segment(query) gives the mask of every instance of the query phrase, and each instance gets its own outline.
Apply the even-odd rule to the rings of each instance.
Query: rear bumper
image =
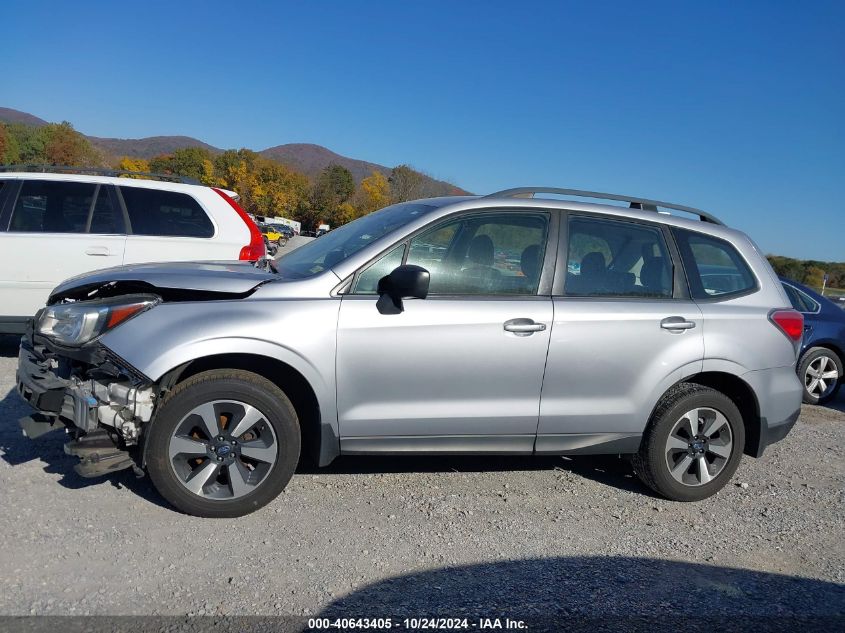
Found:
[[[765,447],[780,441],[785,438],[794,426],[798,419],[800,414],[800,407],[799,410],[793,413],[788,419],[776,424],[769,424],[764,418],[761,422],[761,432],[765,433],[765,437],[761,437],[761,443]]]
[[[760,413],[759,432],[755,445],[747,446],[747,452],[756,457],[760,457],[768,446],[785,438],[794,426],[800,416],[803,388],[793,366],[749,372],[742,377],[751,387],[756,395]]]

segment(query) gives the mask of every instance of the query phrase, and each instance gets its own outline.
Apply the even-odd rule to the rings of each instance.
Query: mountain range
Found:
[[[305,143],[287,143],[257,151],[260,155],[286,165],[313,178],[323,169],[330,164],[338,164],[349,170],[357,183],[377,170],[387,177],[392,173],[390,167],[371,162],[340,155],[323,146]],[[187,136],[155,136],[136,139],[111,138],[83,135],[107,158],[112,160],[124,156],[147,159],[179,149],[193,147],[200,147],[214,154],[222,153],[223,149],[215,147],[198,139]],[[10,108],[0,107],[0,122],[12,124],[17,123],[33,126],[44,126],[48,122],[34,115]],[[430,188],[442,195],[458,195],[468,193],[454,184],[424,176],[430,183]]]

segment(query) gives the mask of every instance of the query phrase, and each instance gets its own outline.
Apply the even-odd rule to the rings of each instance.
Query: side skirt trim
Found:
[[[462,436],[393,436],[371,437],[353,437],[341,438],[340,443],[341,454],[392,454],[397,455],[414,453],[436,455],[461,454],[514,454],[529,455],[533,453],[534,435],[498,435],[494,436],[476,435],[464,435]]]
[[[593,454],[632,454],[638,452],[643,434],[619,433],[592,433],[590,434],[558,434],[538,435],[535,447],[536,454],[543,455],[557,454],[562,455]]]
[[[494,435],[425,436],[346,437],[340,439],[340,452],[345,455],[364,454],[421,454],[438,455],[461,454],[489,455],[502,454],[525,455],[622,454],[637,453],[643,435],[626,433],[594,433],[590,434],[566,434],[533,436],[529,435]]]

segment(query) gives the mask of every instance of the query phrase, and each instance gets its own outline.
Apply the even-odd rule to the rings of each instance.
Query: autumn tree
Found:
[[[0,124],[0,162],[6,163],[5,157],[7,149],[9,142],[9,136],[6,130],[5,125]]]
[[[119,161],[116,168],[121,171],[149,173],[151,169],[148,161],[141,158],[135,158],[124,156]]]
[[[10,139],[10,145],[16,145],[18,154],[16,160],[21,164],[43,164],[45,160],[44,150],[45,138],[40,128],[17,123],[6,126],[6,130]]]
[[[321,218],[331,224],[337,224],[342,222],[341,205],[348,203],[355,191],[355,183],[351,172],[343,166],[335,164],[330,164],[318,175],[313,187],[311,199],[311,205],[315,213]]]
[[[117,165],[117,169],[124,172],[150,173],[151,169],[147,160],[140,158],[136,158],[125,156],[118,161]],[[135,176],[123,174],[122,177],[142,179],[146,176]]]
[[[214,177],[214,168],[213,157],[207,149],[198,147],[176,149],[172,154],[166,154],[155,157],[149,161],[149,167],[153,172],[177,175],[190,178],[207,185],[219,184]]]
[[[13,164],[17,163],[19,159],[17,141],[13,135],[9,132],[4,124],[0,123],[0,163],[5,164]]]
[[[388,180],[390,189],[390,201],[394,203],[417,199],[423,197],[423,193],[424,175],[407,165],[398,165],[400,166],[394,167]]]
[[[341,165],[332,164],[325,167],[317,177],[311,195],[311,214],[306,223],[312,225],[321,220],[333,225],[341,223],[343,217],[349,213],[348,207],[343,214],[339,211],[341,205],[347,203],[355,192],[355,180],[350,171]]]
[[[87,139],[81,134],[73,129],[72,125],[67,121],[60,124],[48,124],[39,128],[39,133],[43,139],[44,162],[52,165],[85,166],[99,165],[101,161],[96,151]]]
[[[254,173],[256,183],[251,195],[260,214],[270,216],[286,216],[297,215],[307,203],[309,191],[309,182],[306,176],[274,161],[259,156],[254,162]]]
[[[809,266],[806,270],[803,281],[804,284],[809,286],[818,288],[822,286],[825,272],[823,269],[815,266]]]
[[[384,207],[390,204],[390,186],[386,177],[380,171],[373,171],[370,175],[362,180],[355,196],[354,205],[356,212],[356,217],[362,216]]]
[[[308,204],[309,192],[309,182],[306,176],[274,161],[263,157],[250,150],[227,150],[213,159],[213,174],[221,186],[238,192],[241,198],[241,204],[248,212],[259,215],[292,217],[297,220]]]

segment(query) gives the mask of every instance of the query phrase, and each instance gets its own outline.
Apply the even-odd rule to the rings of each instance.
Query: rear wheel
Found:
[[[741,415],[734,403],[722,393],[710,388],[684,382],[668,392],[654,412],[644,435],[640,450],[634,457],[634,468],[643,482],[662,496],[677,501],[697,501],[713,495],[729,481],[738,466],[744,447],[745,434]]]
[[[288,398],[275,384],[250,372],[235,370],[215,370],[198,374],[181,383],[166,397],[149,431],[147,451],[147,467],[156,489],[175,507],[188,514],[206,517],[236,517],[250,513],[267,504],[283,490],[292,476],[299,457],[300,435],[296,413]]]
[[[835,397],[841,385],[843,378],[843,363],[837,354],[828,348],[820,347],[813,347],[806,351],[798,365],[798,375],[802,379],[804,387],[803,396],[803,402],[810,404],[824,404]]]
[[[278,239],[277,243],[279,247],[284,247],[289,239],[287,237],[283,235]]]

